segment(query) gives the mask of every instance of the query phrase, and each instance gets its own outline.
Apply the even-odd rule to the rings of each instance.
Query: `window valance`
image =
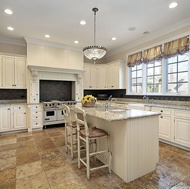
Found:
[[[147,63],[151,61],[160,60],[162,59],[162,45],[160,45],[146,50],[144,50],[143,59],[143,63]]]
[[[174,56],[178,54],[183,54],[187,52],[188,50],[189,52],[189,40],[188,36],[184,37],[170,42],[164,44],[164,57],[166,58]]]
[[[128,67],[133,67],[134,66],[142,63],[142,51],[137,53],[136,53],[128,56],[128,58],[127,63]]]

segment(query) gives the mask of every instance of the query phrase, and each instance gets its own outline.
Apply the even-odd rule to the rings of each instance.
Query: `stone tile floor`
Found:
[[[93,172],[89,181],[86,179],[85,168],[83,167],[79,170],[77,166],[76,160],[71,160],[64,150],[64,130],[63,126],[58,128],[49,129],[28,133],[23,133],[0,135],[0,189],[186,189],[190,188],[190,152],[166,144],[160,143],[160,160],[155,171],[129,183],[126,183],[113,173],[112,175],[109,175],[107,169],[98,170]]]

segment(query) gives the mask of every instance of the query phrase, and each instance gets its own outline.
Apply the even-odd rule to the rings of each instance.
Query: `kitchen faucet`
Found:
[[[146,95],[144,95],[143,98],[148,105],[149,102],[149,97]]]
[[[105,104],[105,111],[108,111],[109,107],[110,107],[112,102],[115,101],[116,103],[117,99],[116,98],[112,98],[112,96],[111,94]]]

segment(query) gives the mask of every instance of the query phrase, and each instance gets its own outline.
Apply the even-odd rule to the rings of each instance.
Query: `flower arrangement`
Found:
[[[97,102],[97,98],[91,95],[87,95],[85,96],[81,99],[81,101],[83,106],[90,106],[88,107],[93,106],[95,105],[95,102]],[[87,105],[88,104],[90,105]]]

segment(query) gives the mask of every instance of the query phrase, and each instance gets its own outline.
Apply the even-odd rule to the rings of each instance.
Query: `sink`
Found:
[[[110,110],[110,112],[123,112],[127,110],[124,109],[114,109]]]

